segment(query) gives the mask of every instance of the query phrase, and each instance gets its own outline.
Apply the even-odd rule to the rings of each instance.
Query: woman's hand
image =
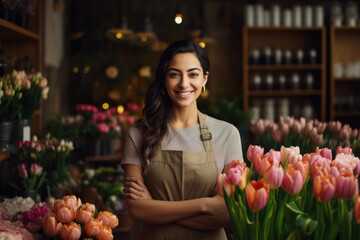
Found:
[[[135,200],[141,199],[146,200],[152,199],[152,197],[146,186],[143,182],[143,181],[135,177],[127,177],[125,178],[124,187],[124,197],[127,198]]]

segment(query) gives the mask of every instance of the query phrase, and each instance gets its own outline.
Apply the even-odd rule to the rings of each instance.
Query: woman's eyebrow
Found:
[[[188,69],[187,72],[190,72],[195,70],[202,71],[198,68],[190,68],[192,69]],[[169,68],[168,71],[172,70],[173,71],[182,72],[178,69],[174,68]]]

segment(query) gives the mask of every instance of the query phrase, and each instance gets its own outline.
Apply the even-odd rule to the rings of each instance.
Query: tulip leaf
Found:
[[[302,239],[300,235],[299,237],[299,233],[296,231],[292,232],[287,238],[287,240],[301,240]]]
[[[310,236],[315,230],[317,226],[318,222],[318,221],[312,219],[308,216],[303,214],[299,214],[296,218],[295,222],[298,229],[302,236]]]
[[[307,215],[307,214],[299,209],[295,202],[296,201],[292,201],[292,202],[286,204],[287,208],[293,212],[299,214]]]

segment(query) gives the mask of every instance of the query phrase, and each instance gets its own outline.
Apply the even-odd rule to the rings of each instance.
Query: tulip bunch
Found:
[[[15,118],[19,112],[21,107],[20,103],[23,96],[23,95],[21,91],[21,85],[17,85],[12,82],[10,78],[10,75],[6,75],[4,78],[0,77],[0,122],[12,122]]]
[[[64,240],[91,239],[91,238],[111,240],[113,239],[112,229],[118,225],[118,218],[113,214],[107,211],[99,212],[95,218],[96,210],[94,205],[89,203],[81,204],[81,200],[76,198],[74,195],[71,195],[59,200],[55,200],[53,212],[49,212],[43,219],[42,224],[44,233],[48,237],[60,236]]]
[[[260,119],[257,121],[252,121],[251,128],[252,133],[256,136],[255,143],[263,147],[267,152],[272,148],[278,149],[282,146],[299,146],[303,154],[314,151],[317,146],[324,147],[331,149],[334,154],[338,146],[348,146],[352,148],[356,156],[360,156],[360,135],[358,129],[353,129],[347,124],[344,125],[338,121],[322,122],[315,120],[306,121],[304,117],[298,120],[293,117],[289,117],[283,118],[281,116],[278,123],[271,120]]]
[[[233,160],[227,167],[224,174],[219,174],[217,188],[224,197],[231,217],[235,239],[302,239],[306,238],[317,239],[360,239],[360,201],[358,180],[360,172],[360,159],[354,156],[350,147],[338,147],[335,158],[333,159],[331,150],[327,148],[317,148],[313,153],[300,154],[300,147],[281,147],[280,151],[271,150],[265,154],[263,147],[250,145],[247,151],[247,158],[251,163],[250,170],[243,161]]]

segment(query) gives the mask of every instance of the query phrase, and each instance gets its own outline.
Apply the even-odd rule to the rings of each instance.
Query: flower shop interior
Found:
[[[205,89],[197,100],[199,110],[208,115],[232,123],[239,131],[245,165],[236,163],[248,183],[243,189],[238,182],[236,188],[227,193],[225,177],[223,196],[229,209],[239,210],[240,214],[230,214],[233,228],[226,231],[229,239],[287,239],[289,235],[297,239],[360,239],[360,203],[358,182],[360,167],[360,1],[314,0],[152,0],[0,0],[0,239],[72,239],[69,234],[80,225],[81,237],[87,236],[93,239],[136,239],[140,225],[129,216],[124,201],[124,171],[120,166],[127,130],[141,116],[146,90],[154,78],[156,67],[162,53],[171,42],[182,39],[191,39],[205,49],[211,63],[211,73]],[[268,204],[255,210],[247,198],[251,182],[258,180],[257,188],[267,189]],[[279,184],[271,183],[270,172],[277,159],[284,176]],[[299,191],[289,186],[286,177],[291,178],[291,172],[299,172],[303,180]],[[105,230],[95,236],[88,225],[96,218],[101,220]],[[65,208],[72,210],[74,217],[70,219],[60,215]],[[282,224],[289,216],[296,220],[292,225]],[[244,235],[244,229],[259,232],[253,236]],[[91,220],[85,220],[85,212],[92,212]]]

